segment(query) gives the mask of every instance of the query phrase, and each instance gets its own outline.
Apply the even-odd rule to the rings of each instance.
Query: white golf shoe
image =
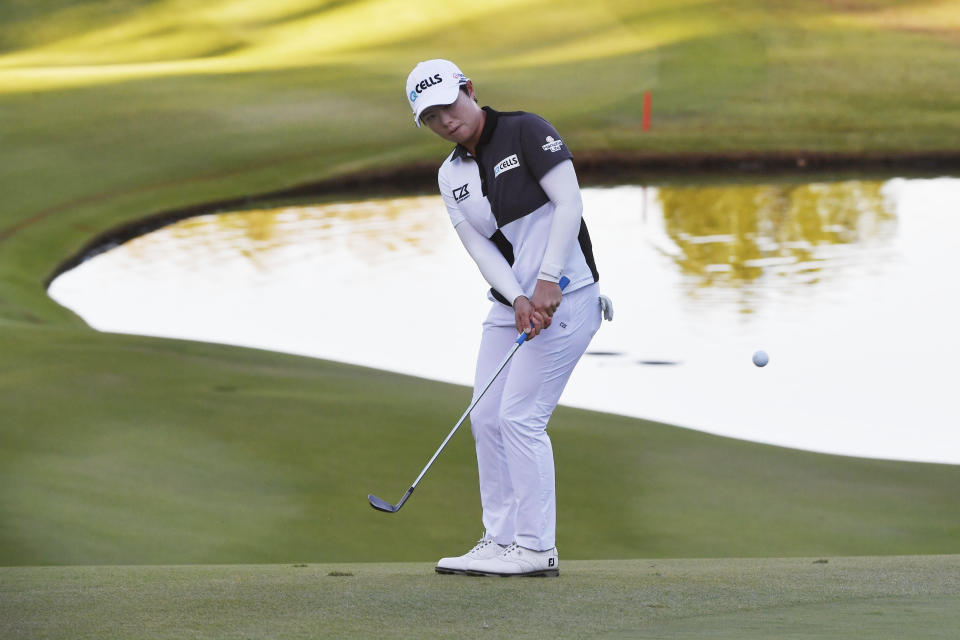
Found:
[[[557,548],[544,551],[536,551],[512,544],[499,555],[492,558],[474,560],[468,564],[467,575],[511,577],[509,576],[525,576],[554,577],[559,576],[559,562]]]
[[[447,557],[440,559],[435,568],[437,573],[446,574],[465,574],[469,563],[475,560],[482,560],[497,557],[507,548],[498,544],[491,540],[481,540],[469,551],[463,555],[455,557]]]

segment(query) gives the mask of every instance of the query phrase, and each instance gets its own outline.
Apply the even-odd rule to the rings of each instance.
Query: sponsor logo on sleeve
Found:
[[[516,153],[505,158],[496,164],[494,168],[494,176],[495,178],[505,172],[520,166],[519,160]]]
[[[562,140],[558,139],[555,139],[551,136],[546,136],[546,144],[542,145],[542,150],[547,151],[554,153],[558,151],[562,148],[563,144]]]
[[[458,203],[466,199],[470,196],[468,189],[468,183],[453,189],[453,197]]]

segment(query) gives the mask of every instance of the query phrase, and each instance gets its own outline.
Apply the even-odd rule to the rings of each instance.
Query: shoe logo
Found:
[[[548,566],[550,567],[554,567],[555,565],[555,558],[551,557],[548,561]]]
[[[465,184],[460,187],[454,188],[453,191],[453,197],[458,203],[464,200],[470,196],[468,189],[468,184]]]

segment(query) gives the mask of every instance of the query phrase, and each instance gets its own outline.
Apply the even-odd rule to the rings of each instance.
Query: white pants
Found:
[[[550,439],[546,432],[548,421],[575,366],[601,324],[598,285],[594,283],[565,295],[553,317],[551,326],[535,338],[523,344],[471,413],[471,424],[476,446],[485,537],[503,545],[514,543],[535,550],[551,550],[556,544],[556,506],[553,453]],[[518,336],[513,309],[495,302],[484,324],[475,377],[474,398],[506,355]]]

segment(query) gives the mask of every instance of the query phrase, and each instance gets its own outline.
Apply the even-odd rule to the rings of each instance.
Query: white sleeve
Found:
[[[582,214],[582,201],[576,174],[571,160],[567,160],[550,169],[540,181],[540,185],[555,207],[548,240],[538,279],[556,282],[560,280],[572,247],[579,234]]]
[[[485,237],[465,220],[454,226],[464,246],[477,265],[484,279],[499,293],[512,303],[520,296],[524,294],[513,271],[507,261],[492,241]]]
[[[451,222],[455,227],[465,220],[464,216],[460,210],[458,205],[449,188],[448,182],[442,168],[438,173],[438,185],[441,196],[451,220]]]

